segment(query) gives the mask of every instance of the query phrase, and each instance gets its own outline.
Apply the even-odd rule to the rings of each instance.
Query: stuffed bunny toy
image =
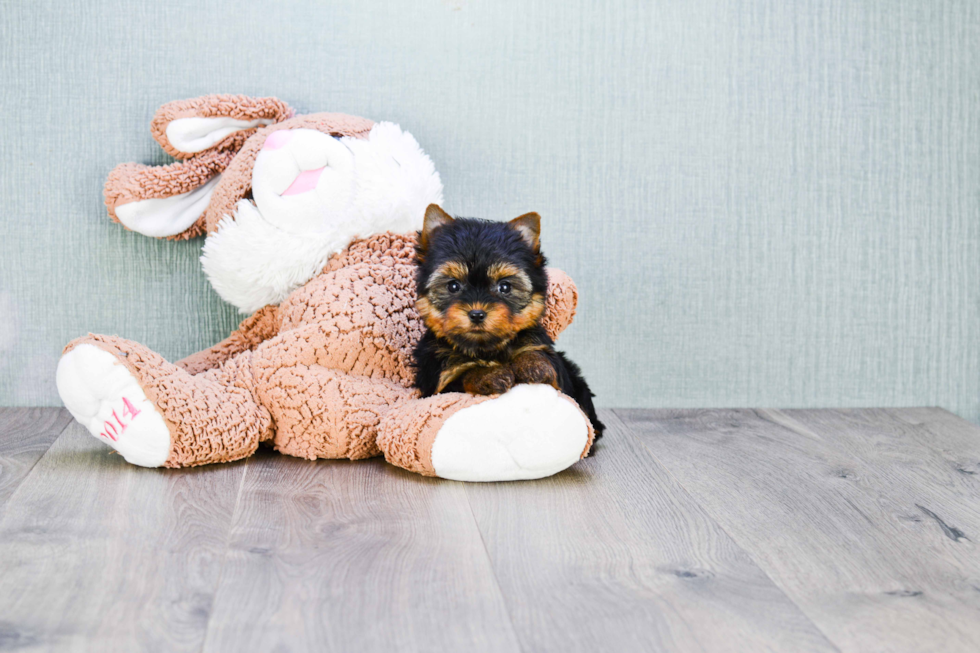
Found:
[[[586,455],[594,438],[592,426],[577,404],[548,385],[520,385],[497,397],[449,393],[423,399],[413,386],[412,349],[424,330],[415,306],[415,242],[427,205],[443,201],[439,174],[412,136],[395,125],[330,112],[298,116],[276,98],[215,95],[165,104],[152,119],[152,135],[177,162],[162,166],[123,164],[110,173],[104,191],[110,217],[131,230],[156,238],[183,239],[206,234],[201,260],[208,279],[220,296],[250,316],[226,340],[174,364],[138,343],[115,336],[89,334],[68,344],[58,365],[57,384],[61,398],[75,419],[134,465],[180,467],[236,460],[251,455],[263,441],[282,453],[303,458],[359,459],[383,454],[390,463],[421,474],[468,481],[532,479],[558,473]],[[554,338],[572,321],[577,298],[575,286],[563,272],[550,268],[546,328]]]

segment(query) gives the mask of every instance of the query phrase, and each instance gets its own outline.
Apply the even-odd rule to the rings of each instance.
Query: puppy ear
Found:
[[[531,212],[520,216],[510,221],[509,224],[516,229],[524,240],[532,249],[536,254],[540,249],[540,215],[534,212]]]
[[[437,228],[454,222],[454,218],[447,213],[438,205],[433,203],[428,206],[425,214],[423,227],[419,237],[419,245],[422,251],[427,250],[430,240],[432,234]]]

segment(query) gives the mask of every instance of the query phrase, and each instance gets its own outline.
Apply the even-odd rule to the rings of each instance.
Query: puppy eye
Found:
[[[505,281],[501,281],[497,287],[498,291],[502,294],[508,294],[512,291],[512,286],[510,282]]]
[[[447,283],[447,288],[450,293],[458,293],[461,289],[461,285],[457,280],[452,280]]]

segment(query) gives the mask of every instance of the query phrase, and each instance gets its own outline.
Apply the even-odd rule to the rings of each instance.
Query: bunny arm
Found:
[[[445,393],[422,399],[412,398],[393,407],[382,416],[377,428],[377,445],[389,463],[421,475],[466,481],[497,481],[541,478],[561,471],[588,455],[596,434],[586,415],[573,399],[546,385],[517,385],[502,395],[478,396],[461,393]]]

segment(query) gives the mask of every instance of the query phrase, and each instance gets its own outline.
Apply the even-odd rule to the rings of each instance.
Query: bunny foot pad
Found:
[[[60,359],[57,371],[57,387],[62,400],[73,417],[93,435],[119,452],[129,463],[146,467],[161,467],[165,462],[170,452],[170,432],[162,416],[148,399],[133,374],[111,354],[91,344],[79,344]]]
[[[575,403],[547,385],[518,385],[499,397],[466,408],[451,416],[440,429],[432,446],[431,459],[436,475],[447,479],[465,481],[503,481],[536,479],[550,476],[569,467],[580,459],[588,442],[589,430],[587,419]]]

